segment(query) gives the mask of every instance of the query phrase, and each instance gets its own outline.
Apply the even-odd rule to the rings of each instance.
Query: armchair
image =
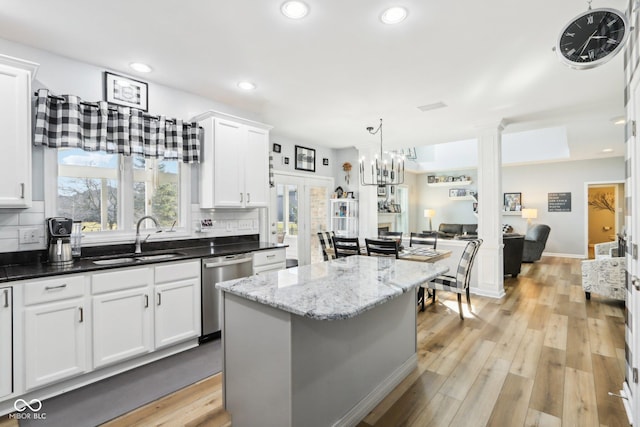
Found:
[[[582,261],[582,285],[585,292],[586,299],[589,300],[592,292],[601,295],[611,298],[624,301],[626,300],[626,288],[625,284],[626,272],[626,259],[623,257],[609,257]]]
[[[528,230],[525,236],[522,261],[525,262],[533,262],[540,259],[550,232],[550,228],[548,225],[540,224],[536,224]]]

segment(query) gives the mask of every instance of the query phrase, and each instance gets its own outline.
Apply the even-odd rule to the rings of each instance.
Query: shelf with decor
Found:
[[[427,185],[433,187],[445,187],[462,186],[466,186],[472,184],[472,180],[464,180],[466,181],[462,181],[440,182],[431,182],[433,183],[428,182]]]
[[[331,199],[331,228],[337,236],[346,237],[358,237],[358,201],[355,199]]]
[[[449,196],[450,201],[451,200],[460,201],[468,200],[469,201],[473,201],[477,200],[472,196],[470,195],[466,195],[464,196]]]
[[[522,216],[522,211],[504,211],[503,210],[502,215],[507,216]]]

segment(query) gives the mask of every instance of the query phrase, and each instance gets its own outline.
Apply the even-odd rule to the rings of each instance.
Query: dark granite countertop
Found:
[[[66,274],[80,273],[117,268],[123,268],[143,265],[222,256],[266,250],[285,246],[259,241],[257,235],[228,238],[196,239],[154,242],[147,244],[143,249],[143,254],[133,254],[133,245],[108,245],[97,247],[83,248],[83,257],[75,258],[73,264],[66,266],[55,266],[46,262],[46,251],[33,251],[29,253],[23,253],[5,254],[0,257],[0,282],[6,282]],[[148,260],[137,259],[133,262],[129,262],[106,265],[94,264],[95,260],[125,257],[147,256],[167,253],[176,254],[171,258]]]

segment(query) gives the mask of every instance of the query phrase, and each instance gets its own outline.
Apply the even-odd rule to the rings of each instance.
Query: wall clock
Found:
[[[590,9],[574,18],[564,27],[559,36],[555,49],[561,61],[572,68],[579,69],[588,69],[601,65],[615,56],[623,47],[629,36],[629,23],[624,13],[610,8],[599,8],[597,9]]]

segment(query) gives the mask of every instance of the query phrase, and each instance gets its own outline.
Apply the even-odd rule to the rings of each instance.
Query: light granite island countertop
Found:
[[[416,288],[448,270],[447,266],[382,257],[354,256],[220,283],[215,286],[222,290],[224,402],[235,426],[269,425],[278,426],[299,426],[355,425],[404,378],[417,366],[416,319],[417,302]]]

